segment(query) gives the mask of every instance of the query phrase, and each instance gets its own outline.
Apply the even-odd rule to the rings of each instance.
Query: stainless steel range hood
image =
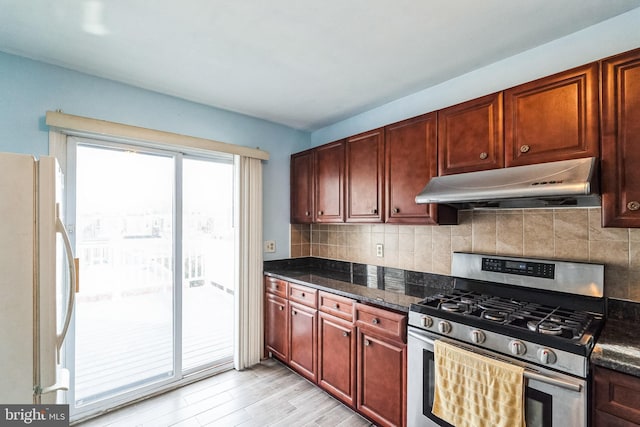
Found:
[[[416,196],[416,203],[437,203],[450,205],[461,209],[476,208],[518,208],[577,207],[600,206],[600,199],[597,176],[597,159],[594,157],[482,171],[435,177],[430,180],[420,194]]]

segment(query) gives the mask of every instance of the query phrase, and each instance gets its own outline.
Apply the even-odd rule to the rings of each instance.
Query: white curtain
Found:
[[[236,257],[238,277],[236,284],[235,331],[236,341],[235,345],[234,364],[235,369],[241,370],[259,363],[262,354],[263,342],[263,286],[262,282],[263,268],[262,245],[262,165],[259,159],[240,156],[236,156],[238,190],[238,224],[237,243],[238,252]]]

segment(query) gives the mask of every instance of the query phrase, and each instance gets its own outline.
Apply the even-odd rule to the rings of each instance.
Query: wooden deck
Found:
[[[162,295],[131,297],[115,315],[104,303],[90,303],[79,307],[78,330],[80,337],[77,341],[75,390],[76,404],[80,406],[107,397],[124,388],[133,388],[155,381],[165,380],[173,376],[173,324],[168,315],[158,316],[162,306],[169,310],[172,302],[162,301]],[[183,339],[183,371],[205,365],[214,361],[227,360],[233,356],[233,296],[217,289],[215,298],[193,298],[185,302],[183,316],[186,333]]]

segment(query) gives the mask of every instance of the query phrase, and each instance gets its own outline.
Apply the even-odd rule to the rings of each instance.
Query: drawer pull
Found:
[[[399,213],[399,208],[393,208],[393,213]]]
[[[377,209],[373,208],[375,209],[371,209],[371,214],[377,214]]]
[[[310,214],[310,212],[309,211],[305,211],[305,216],[309,216]]]
[[[342,337],[348,337],[349,335],[349,333],[345,331],[344,331],[342,335],[344,336]]]
[[[323,215],[323,211],[318,211],[318,215],[321,216]]]
[[[364,345],[366,346],[370,346],[370,341],[367,339],[364,340]]]
[[[304,298],[305,298],[305,293],[303,293],[305,292],[301,293],[301,297]]]
[[[636,211],[640,209],[640,202],[636,201],[632,201],[627,204],[627,208],[632,211]]]
[[[298,313],[294,310],[292,310],[292,315],[296,315]]]
[[[280,311],[283,311],[284,309],[284,307],[282,306],[280,306],[278,307]]]
[[[530,151],[530,146],[525,144],[520,147],[520,152],[522,153],[526,153]]]
[[[484,160],[488,158],[488,156],[487,152],[483,152],[479,154],[481,155],[479,156],[481,160]]]
[[[380,323],[379,320],[380,319],[374,318],[373,317],[372,322],[375,326],[376,325]]]
[[[339,304],[335,303],[334,305],[334,309],[339,309]]]

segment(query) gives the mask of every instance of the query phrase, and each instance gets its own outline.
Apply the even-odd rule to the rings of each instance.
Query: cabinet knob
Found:
[[[481,152],[479,156],[480,158],[480,159],[484,160],[488,158],[488,154],[486,152],[482,152],[482,154]]]
[[[280,311],[283,311],[284,309],[284,307],[280,306],[278,307]]]
[[[526,153],[530,150],[530,146],[525,144],[520,147],[520,152],[522,153]]]
[[[379,319],[375,318],[373,318],[372,321],[373,324],[376,325],[374,324],[379,324]]]
[[[370,341],[366,339],[364,341],[364,345],[366,346],[370,346]]]
[[[345,331],[342,333],[343,337],[348,337],[349,335],[349,333]]]
[[[296,315],[298,313],[294,310],[292,310],[292,315]]]
[[[310,214],[310,212],[309,211],[305,211],[305,216],[309,216]]]
[[[339,309],[339,304],[335,303],[334,305],[334,309]]]
[[[375,208],[371,210],[372,215],[373,214],[377,214],[377,208],[376,210]]]
[[[301,297],[304,298],[305,298],[305,293],[303,293],[305,292],[301,293]]]
[[[399,208],[393,208],[392,212],[395,213],[399,213]]]
[[[640,209],[640,202],[636,201],[631,201],[627,204],[627,208],[632,211],[636,211]]]
[[[318,211],[318,215],[321,216],[323,215],[323,211]]]

